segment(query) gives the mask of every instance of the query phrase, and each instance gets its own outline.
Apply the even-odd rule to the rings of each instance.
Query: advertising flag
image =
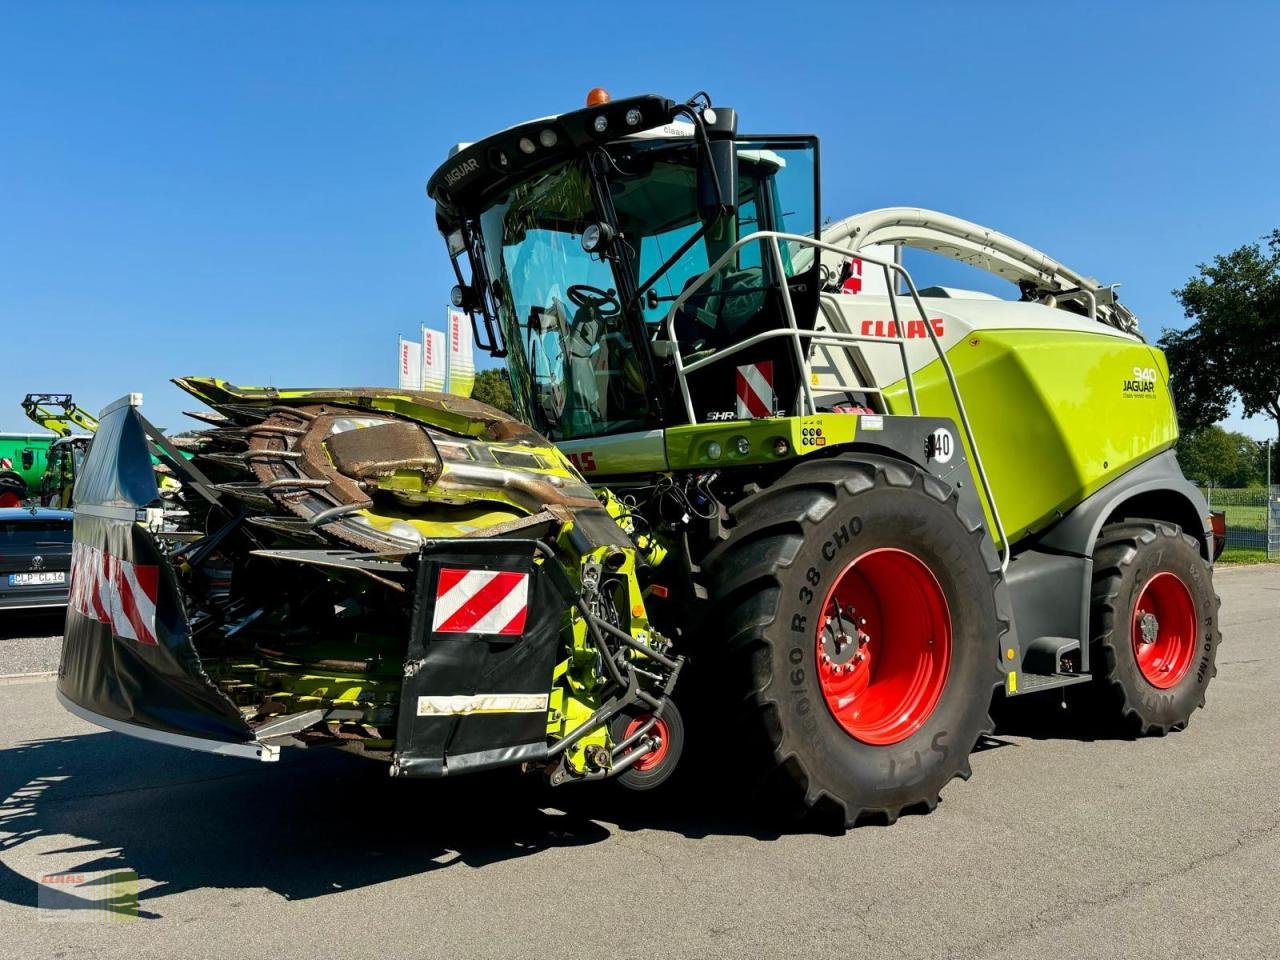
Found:
[[[422,389],[433,392],[441,392],[445,391],[446,371],[446,347],[444,331],[422,328]]]
[[[474,386],[474,366],[471,323],[468,315],[461,311],[450,309],[448,313],[448,339],[447,392],[464,397],[470,397]]]
[[[398,381],[399,389],[420,390],[422,382],[422,344],[405,339],[401,336],[399,344]]]

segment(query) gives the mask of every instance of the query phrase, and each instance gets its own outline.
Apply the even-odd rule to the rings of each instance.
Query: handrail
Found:
[[[734,355],[764,340],[785,337],[791,340],[800,374],[802,405],[811,414],[817,413],[811,387],[811,368],[803,339],[834,344],[860,342],[897,344],[904,371],[908,395],[913,415],[919,416],[919,406],[912,371],[907,358],[905,334],[898,308],[895,277],[903,281],[947,379],[1000,544],[1002,572],[1007,570],[1010,559],[1010,548],[954,372],[928,316],[909,272],[899,264],[857,251],[856,255],[864,262],[879,265],[884,272],[895,336],[875,337],[860,334],[802,330],[798,327],[788,287],[780,241],[795,242],[818,251],[825,250],[847,257],[853,255],[848,249],[807,236],[775,231],[758,231],[741,238],[732,245],[673,301],[665,320],[666,334],[674,348],[671,354],[675,365],[677,379],[690,425],[698,422],[687,380],[689,374]],[[784,291],[783,304],[788,327],[759,334],[685,366],[676,333],[675,320],[680,310],[695,293],[715,278],[723,267],[734,260],[739,250],[748,245],[764,241],[769,242],[774,267]]]

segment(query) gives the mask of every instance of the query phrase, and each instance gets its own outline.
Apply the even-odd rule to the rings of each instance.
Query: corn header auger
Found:
[[[662,784],[681,759],[685,704],[710,763],[767,786],[785,802],[847,824],[932,807],[990,725],[991,698],[1052,690],[1131,735],[1179,730],[1203,701],[1219,640],[1208,510],[1172,455],[1177,430],[1164,360],[1110,288],[999,232],[931,211],[894,207],[821,226],[815,136],[741,136],[733,109],[644,95],[614,102],[594,91],[586,108],[513,127],[455,150],[427,184],[457,277],[453,303],[471,313],[479,346],[505,361],[521,420],[456,397],[384,389],[272,390],[192,377],[176,382],[211,407],[197,458],[187,464],[127,398],[106,411],[77,492],[76,560],[59,692],[69,708],[103,724],[179,745],[271,759],[287,744],[335,745],[388,759],[394,774],[436,776],[519,763],[558,784],[611,777],[638,790]],[[918,288],[900,261],[904,247],[948,255],[1009,281],[1010,299],[946,287]],[[178,493],[158,498],[149,457],[155,454],[184,482]]]

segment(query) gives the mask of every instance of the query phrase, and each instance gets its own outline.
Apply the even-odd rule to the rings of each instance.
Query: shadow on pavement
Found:
[[[1058,690],[1046,691],[1009,699],[999,694],[993,699],[992,710],[996,737],[1022,737],[1040,740],[1070,740],[1089,742],[1134,739],[1117,729],[1117,725],[1091,699],[1094,693],[1090,683]]]
[[[18,638],[41,637],[60,637],[63,632],[65,620],[65,608],[57,608],[50,610],[10,611],[0,610],[0,640]]]
[[[536,778],[510,774],[476,775],[448,782],[390,779],[386,765],[330,750],[297,751],[274,764],[257,764],[157,746],[110,732],[23,743],[0,753],[0,901],[35,908],[39,889],[34,871],[93,873],[133,869],[141,881],[140,916],[154,918],[157,899],[191,889],[264,887],[292,900],[310,898],[458,865],[476,868],[552,848],[599,843],[613,833],[599,818],[621,829],[669,829],[693,836],[747,830],[708,801],[664,797],[653,806],[681,813],[655,815],[646,804],[617,803],[612,791],[594,785],[572,786],[552,792]],[[61,908],[100,907],[96,901],[77,902],[68,890],[59,894]],[[21,875],[11,866],[19,857],[25,861]]]
[[[405,780],[389,778],[385,764],[330,750],[286,751],[280,763],[262,764],[183,751],[104,732],[28,742],[0,752],[0,901],[35,908],[38,894],[35,871],[92,873],[133,870],[141,880],[140,915],[154,917],[158,898],[192,889],[264,887],[288,899],[305,899],[458,865],[476,868],[553,848],[596,844],[616,831],[658,830],[693,838],[724,834],[775,840],[781,833],[747,798],[710,771],[717,765],[696,763],[659,795],[629,795],[606,784],[571,785],[552,791],[539,778],[504,772],[442,781]],[[1050,696],[1035,704],[1030,698],[992,705],[997,721],[995,736],[981,739],[979,751],[1014,745],[1009,736],[1081,739],[1100,738],[1078,714]],[[58,894],[62,908],[102,907],[98,901],[77,902],[68,891]],[[18,858],[25,863],[21,874],[11,866]]]

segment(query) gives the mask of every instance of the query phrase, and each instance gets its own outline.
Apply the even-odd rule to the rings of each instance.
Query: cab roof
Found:
[[[488,198],[507,189],[510,183],[557,164],[586,147],[671,123],[682,107],[672,100],[651,94],[621,99],[513,126],[469,145],[459,147],[431,176],[427,185],[427,193],[437,204],[442,225],[479,209]]]

